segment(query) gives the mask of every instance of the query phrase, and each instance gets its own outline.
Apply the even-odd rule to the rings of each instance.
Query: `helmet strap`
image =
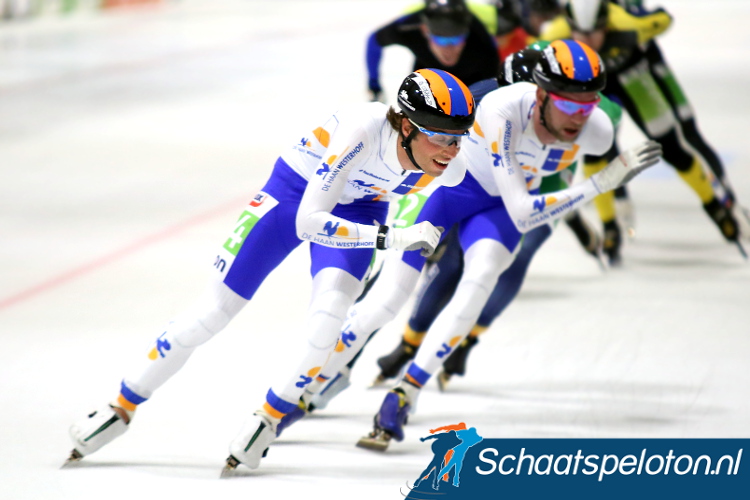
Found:
[[[408,157],[412,163],[418,170],[423,171],[414,158],[411,146],[411,142],[416,136],[419,132],[417,128],[413,128],[413,129],[408,136],[404,137],[403,133],[399,130],[399,134],[402,139],[400,145],[405,151]]]

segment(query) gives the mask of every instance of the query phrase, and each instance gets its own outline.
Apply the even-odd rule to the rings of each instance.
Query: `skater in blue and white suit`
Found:
[[[277,160],[269,180],[247,207],[213,263],[218,276],[201,300],[168,325],[142,360],[126,373],[117,399],[71,427],[70,433],[75,446],[71,459],[76,460],[97,450],[126,431],[136,408],[182,367],[195,349],[218,333],[251,299],[264,279],[303,241],[310,241],[313,293],[305,324],[307,352],[292,376],[270,387],[264,404],[251,417],[230,445],[229,470],[240,463],[256,469],[265,450],[277,435],[277,425],[284,416],[297,407],[301,394],[326,362],[337,341],[347,311],[364,289],[363,281],[376,248],[431,254],[438,243],[442,231],[426,220],[410,227],[390,228],[385,225],[389,200],[436,185],[455,186],[463,180],[466,167],[459,148],[475,118],[474,102],[467,86],[446,71],[425,69],[409,74],[398,91],[399,111],[377,102],[361,104],[337,112],[319,127],[309,133]]]
[[[406,415],[422,387],[474,326],[500,275],[512,262],[523,234],[537,227],[548,224],[585,204],[601,193],[611,190],[628,181],[642,170],[657,163],[661,152],[657,143],[648,142],[624,153],[598,174],[583,182],[562,190],[539,194],[540,180],[570,166],[584,154],[598,154],[610,149],[614,134],[612,121],[598,106],[599,93],[606,83],[604,67],[597,53],[584,44],[570,40],[559,40],[545,48],[533,72],[535,83],[522,82],[495,90],[486,95],[478,107],[477,119],[463,150],[469,163],[465,179],[459,186],[449,189],[439,188],[428,198],[416,219],[417,223],[427,220],[447,228],[459,224],[458,236],[464,252],[464,270],[454,295],[430,327],[422,345],[402,380],[387,396],[375,420],[375,431],[361,442],[362,446],[383,449],[391,438],[402,440]],[[322,377],[334,376],[359,351],[372,333],[394,318],[415,286],[425,261],[425,256],[413,252],[388,256],[376,282],[365,298],[352,308],[336,352],[324,369]]]

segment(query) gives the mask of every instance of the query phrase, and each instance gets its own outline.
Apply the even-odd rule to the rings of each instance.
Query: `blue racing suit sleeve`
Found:
[[[497,78],[489,78],[487,79],[481,80],[469,86],[469,89],[473,96],[477,106],[484,96],[490,92],[495,90],[500,87],[499,83]]]
[[[379,80],[379,67],[382,56],[383,48],[378,42],[376,36],[377,32],[373,32],[368,39],[366,49],[366,62],[368,74],[368,88],[373,92],[381,92],[382,90]]]
[[[392,45],[402,45],[411,49],[410,42],[411,34],[418,32],[421,21],[421,9],[401,16],[388,24],[376,30],[368,36],[366,47],[366,63],[368,74],[368,84],[369,90],[375,93],[380,93],[382,90],[379,79],[379,68],[384,47]]]

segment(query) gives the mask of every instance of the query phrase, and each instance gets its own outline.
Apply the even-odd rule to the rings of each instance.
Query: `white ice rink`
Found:
[[[537,255],[519,298],[482,338],[465,375],[441,395],[431,381],[407,430],[407,438],[382,455],[355,448],[354,442],[367,431],[385,392],[365,388],[378,371],[374,360],[397,344],[406,311],[371,343],[353,374],[353,386],[327,409],[292,427],[274,444],[258,470],[230,480],[217,479],[230,441],[244,420],[262,401],[272,379],[285,376],[284,351],[305,344],[301,328],[310,290],[307,248],[296,251],[262,286],[255,300],[216,338],[198,350],[185,368],[140,409],[129,433],[72,469],[58,469],[72,448],[66,431],[71,423],[116,396],[123,373],[161,331],[162,326],[201,291],[216,253],[245,203],[264,182],[277,155],[338,106],[365,99],[364,43],[368,32],[394,18],[410,0],[291,1],[185,0],[154,8],[103,14],[87,12],[0,24],[0,500],[58,499],[245,498],[400,498],[399,488],[416,477],[432,456],[428,445],[417,440],[431,428],[464,420],[486,437],[750,437],[750,265],[719,234],[688,187],[663,165],[631,183],[637,219],[637,238],[626,243],[624,268],[603,273],[563,226]],[[701,130],[720,154],[741,201],[750,206],[750,3],[746,0],[662,0],[676,22],[661,39],[662,48],[697,111]],[[391,94],[410,69],[410,56],[394,47],[384,54],[384,82]],[[641,138],[627,121],[621,139],[625,145]]]

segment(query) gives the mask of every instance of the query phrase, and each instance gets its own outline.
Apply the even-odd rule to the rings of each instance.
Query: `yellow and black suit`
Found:
[[[661,143],[665,160],[675,168],[680,176],[695,192],[706,210],[728,240],[736,240],[736,223],[730,228],[717,219],[731,217],[727,209],[717,216],[716,210],[723,208],[723,202],[730,206],[734,199],[728,186],[721,185],[726,179],[718,157],[699,134],[690,105],[666,63],[654,39],[671,25],[672,17],[663,10],[633,14],[616,4],[609,2],[604,42],[598,50],[607,70],[607,85],[603,93],[622,106],[646,136]],[[605,233],[619,230],[615,222],[614,191],[597,198],[595,204],[605,226]],[[541,40],[552,40],[571,37],[573,33],[567,18],[563,15],[555,19],[541,35]],[[585,171],[589,176],[607,165],[618,153],[616,145],[603,157],[586,157]],[[719,201],[716,194],[727,199]],[[712,177],[718,181],[712,186]]]

